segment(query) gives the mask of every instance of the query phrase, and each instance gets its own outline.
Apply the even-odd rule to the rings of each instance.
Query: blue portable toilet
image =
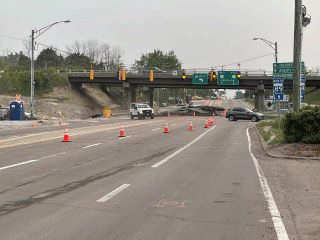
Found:
[[[23,120],[24,118],[24,113],[23,102],[19,101],[12,101],[10,104],[10,120]]]

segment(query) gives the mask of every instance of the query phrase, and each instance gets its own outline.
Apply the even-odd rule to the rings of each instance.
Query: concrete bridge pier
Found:
[[[154,92],[154,88],[149,87],[148,94],[149,105],[152,109],[153,108],[153,104]]]
[[[265,100],[264,91],[265,91],[263,82],[261,81],[257,84],[257,88],[255,90],[255,108],[260,112],[264,111],[264,98]]]
[[[129,107],[132,102],[136,102],[136,91],[138,86],[133,84],[125,83],[124,82],[123,86],[125,90],[125,94],[127,99],[128,107]]]

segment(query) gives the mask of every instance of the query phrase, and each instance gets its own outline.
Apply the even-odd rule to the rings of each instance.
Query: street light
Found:
[[[275,61],[277,65],[278,62],[278,57],[277,42],[274,42],[274,43],[270,41],[263,38],[253,38],[253,40],[261,40],[267,44],[269,46],[275,51]],[[277,102],[277,103],[276,107],[277,105],[278,119],[278,125],[279,123],[278,127],[280,128],[280,105],[278,101]]]
[[[31,118],[35,117],[34,116],[34,83],[35,85],[34,78],[34,40],[42,34],[53,26],[59,23],[69,23],[72,21],[68,20],[64,20],[66,21],[61,21],[55,22],[38,30],[33,29],[31,33],[31,98],[30,102],[31,108]]]
[[[274,42],[274,43],[263,38],[253,38],[253,40],[261,40],[263,41],[275,51],[275,62],[278,63],[278,55],[277,57],[278,53],[277,46],[277,42]]]

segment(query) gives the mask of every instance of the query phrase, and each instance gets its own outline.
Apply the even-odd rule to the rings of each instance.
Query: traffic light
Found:
[[[236,75],[239,80],[241,76],[241,75],[240,71],[238,71]]]
[[[213,79],[213,71],[212,69],[209,73],[209,79],[211,83]]]
[[[121,80],[122,78],[121,70],[122,69],[118,68],[118,79]]]
[[[213,70],[213,80],[216,80],[217,79],[217,75],[216,71]]]
[[[150,70],[150,77],[149,75],[150,81],[154,81],[154,71],[152,70]]]
[[[126,74],[125,69],[122,69],[121,76],[121,80],[126,80]]]
[[[186,79],[186,74],[185,70],[182,70],[182,78],[185,79]]]
[[[94,69],[90,70],[89,75],[90,80],[94,80],[94,70],[92,70]]]
[[[94,80],[94,70],[93,63],[91,63],[90,66],[89,78],[90,80]]]

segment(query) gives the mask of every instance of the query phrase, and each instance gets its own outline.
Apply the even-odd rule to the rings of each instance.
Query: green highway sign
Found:
[[[208,84],[208,74],[206,73],[194,73],[192,79],[192,84],[199,85],[204,85]]]
[[[293,75],[294,67],[292,62],[288,62],[286,63],[274,63],[273,66],[273,73],[274,77],[288,79],[292,79],[293,77]],[[305,77],[305,71],[304,62],[301,62],[301,77]]]
[[[237,71],[218,71],[217,74],[217,84],[220,85],[239,85],[239,79],[237,77]]]

